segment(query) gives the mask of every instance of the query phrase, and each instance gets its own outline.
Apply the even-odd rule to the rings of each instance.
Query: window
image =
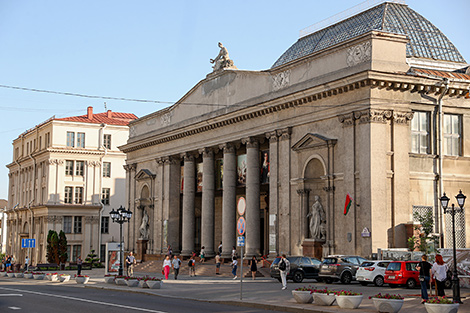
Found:
[[[77,133],[77,147],[81,148],[85,148],[85,133]]]
[[[415,112],[411,124],[411,152],[421,154],[427,154],[430,152],[429,145],[430,147],[429,125],[430,127],[429,118],[429,112]]]
[[[444,114],[443,127],[444,144],[443,147],[444,151],[444,155],[460,156],[461,138],[461,116],[458,115]]]
[[[82,217],[80,216],[75,216],[74,219],[74,233],[81,233],[82,231]]]
[[[73,132],[67,132],[67,147],[74,147],[75,145],[75,133]]]
[[[107,205],[111,204],[110,203],[110,188],[102,188],[102,204]]]
[[[101,232],[102,234],[106,234],[109,233],[109,217],[102,216],[101,223]]]
[[[84,174],[84,161],[76,161],[75,164],[76,162],[75,171],[75,175],[79,176],[83,176]]]
[[[109,162],[103,162],[103,177],[111,177],[111,163]]]
[[[64,233],[71,233],[72,231],[72,217],[70,216],[64,216],[63,222],[64,221],[63,229]]]
[[[46,148],[50,146],[50,132],[48,132],[47,134],[46,132],[45,139],[45,146]]]
[[[73,168],[74,162],[70,160],[66,160],[65,173],[67,175],[73,175]]]
[[[67,186],[66,188],[65,186],[65,190],[64,201],[66,203],[72,203],[73,191],[73,187],[71,187]]]
[[[107,149],[111,149],[111,134],[104,134],[103,142],[103,146]]]
[[[75,204],[82,204],[83,202],[83,187],[75,187]]]
[[[102,244],[100,248],[100,260],[101,262],[105,262],[106,250],[106,245],[104,244]]]
[[[40,136],[39,139],[39,150],[42,149],[42,136]]]
[[[72,261],[75,262],[76,262],[78,256],[81,256],[81,245],[74,245],[72,248]]]

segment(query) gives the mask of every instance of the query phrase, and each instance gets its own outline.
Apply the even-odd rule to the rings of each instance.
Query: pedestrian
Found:
[[[236,279],[237,277],[237,266],[238,264],[237,257],[234,257],[233,256],[231,265],[232,269],[233,279]]]
[[[83,262],[80,255],[79,257],[78,255],[76,262],[77,260],[77,276],[80,276],[81,274],[82,266]]]
[[[234,246],[233,245],[231,254],[232,260],[233,258],[238,256],[237,253],[236,247]]]
[[[252,274],[252,278],[254,281],[256,276],[257,270],[257,261],[256,256],[253,256],[250,263],[250,269]]]
[[[220,252],[218,252],[215,257],[216,269],[216,275],[220,275],[220,269],[221,261]]]
[[[220,243],[218,247],[218,251],[221,255],[222,253],[222,241],[220,241]]]
[[[283,254],[279,263],[279,267],[282,284],[282,290],[286,290],[287,288],[287,274],[289,273],[290,269],[290,263],[286,257],[286,256],[287,255]]]
[[[422,254],[421,261],[416,268],[419,272],[419,278],[421,286],[421,296],[422,300],[421,303],[423,304],[429,299],[428,296],[427,287],[430,281],[431,273],[431,269],[432,265],[428,262],[427,261],[427,256]]]
[[[174,257],[172,261],[172,265],[174,273],[174,279],[176,280],[178,276],[180,267],[181,265],[181,261],[175,254]]]
[[[195,271],[195,261],[193,256],[191,256],[190,260],[188,262],[189,271],[189,275],[190,277],[195,276],[196,276]]]
[[[200,252],[200,263],[204,263],[205,261],[205,248],[203,245]]]
[[[172,254],[172,250],[171,245],[168,245],[167,250],[167,254],[165,255],[170,256],[171,259]]]
[[[6,268],[7,272],[9,270],[11,270],[12,258],[12,256],[10,255],[8,255],[6,261]]]
[[[172,265],[171,263],[170,256],[167,255],[164,260],[163,263],[162,271],[164,275],[166,280],[168,280],[169,275],[171,266]]]
[[[6,255],[4,255],[2,259],[2,264],[1,264],[3,272],[4,271],[6,271]]]
[[[127,274],[127,276],[133,276],[133,270],[135,263],[136,265],[136,260],[134,256],[132,250],[126,258]]]
[[[28,271],[29,258],[27,255],[25,258],[25,264],[24,271]]]
[[[436,254],[435,261],[433,265],[432,266],[431,272],[436,282],[437,286],[437,296],[440,297],[444,297],[445,295],[444,289],[445,281],[447,277],[447,267],[443,260],[442,256],[440,254]]]

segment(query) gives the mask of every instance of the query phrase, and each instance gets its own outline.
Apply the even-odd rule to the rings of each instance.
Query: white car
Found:
[[[376,261],[366,261],[361,264],[356,273],[356,279],[361,285],[365,286],[373,282],[376,286],[380,287],[384,285],[384,281],[385,271],[388,265],[392,261],[388,260],[378,260]]]

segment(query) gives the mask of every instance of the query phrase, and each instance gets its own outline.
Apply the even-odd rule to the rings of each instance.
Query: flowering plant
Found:
[[[331,294],[335,294],[336,292],[332,290],[328,290],[327,288],[323,289],[316,289],[312,290],[312,293],[320,293],[328,295],[331,293]]]
[[[307,286],[309,287],[303,286],[305,287],[300,287],[295,289],[295,291],[308,291],[312,292],[313,288],[312,290],[312,286]]]
[[[14,273],[14,271],[10,270],[8,270],[7,273]]]
[[[115,275],[115,279],[124,279],[128,276],[121,275],[117,275],[116,277]]]
[[[44,275],[44,273],[42,272],[32,272],[33,275]]]
[[[113,274],[107,274],[103,276],[106,277],[114,277],[118,275]]]
[[[426,303],[435,304],[453,304],[454,302],[450,299],[443,297],[441,298],[431,298],[426,301]]]
[[[335,295],[342,296],[355,296],[362,295],[362,293],[358,293],[350,291],[340,290],[342,291],[339,291],[335,292]]]
[[[161,280],[160,278],[152,277],[148,277],[143,280],[145,281],[161,281]]]
[[[139,281],[145,281],[148,277],[149,276],[144,276],[142,277],[137,277],[135,278]]]
[[[123,278],[126,280],[135,280],[138,278],[136,277],[131,276],[127,276]]]
[[[45,275],[51,275],[49,276],[58,275],[58,273],[56,272],[54,273],[48,273]]]
[[[63,277],[64,276],[70,276],[70,274],[60,274],[59,276]]]
[[[370,296],[369,299],[375,298],[386,299],[402,300],[405,298],[398,294],[383,294],[379,293],[373,296]]]
[[[90,277],[87,275],[75,275],[75,277]]]

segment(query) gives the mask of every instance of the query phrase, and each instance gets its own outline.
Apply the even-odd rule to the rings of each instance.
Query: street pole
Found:
[[[453,253],[454,267],[452,280],[453,290],[453,301],[457,303],[462,303],[460,296],[460,287],[457,269],[456,245],[455,232],[455,208],[453,202],[452,205],[452,222],[453,244]]]
[[[119,275],[122,276],[123,274],[123,257],[122,240],[122,223],[120,223],[120,258]]]
[[[240,263],[241,261],[240,272],[240,300],[242,300],[242,291],[243,275],[243,246],[241,248],[241,258]]]

